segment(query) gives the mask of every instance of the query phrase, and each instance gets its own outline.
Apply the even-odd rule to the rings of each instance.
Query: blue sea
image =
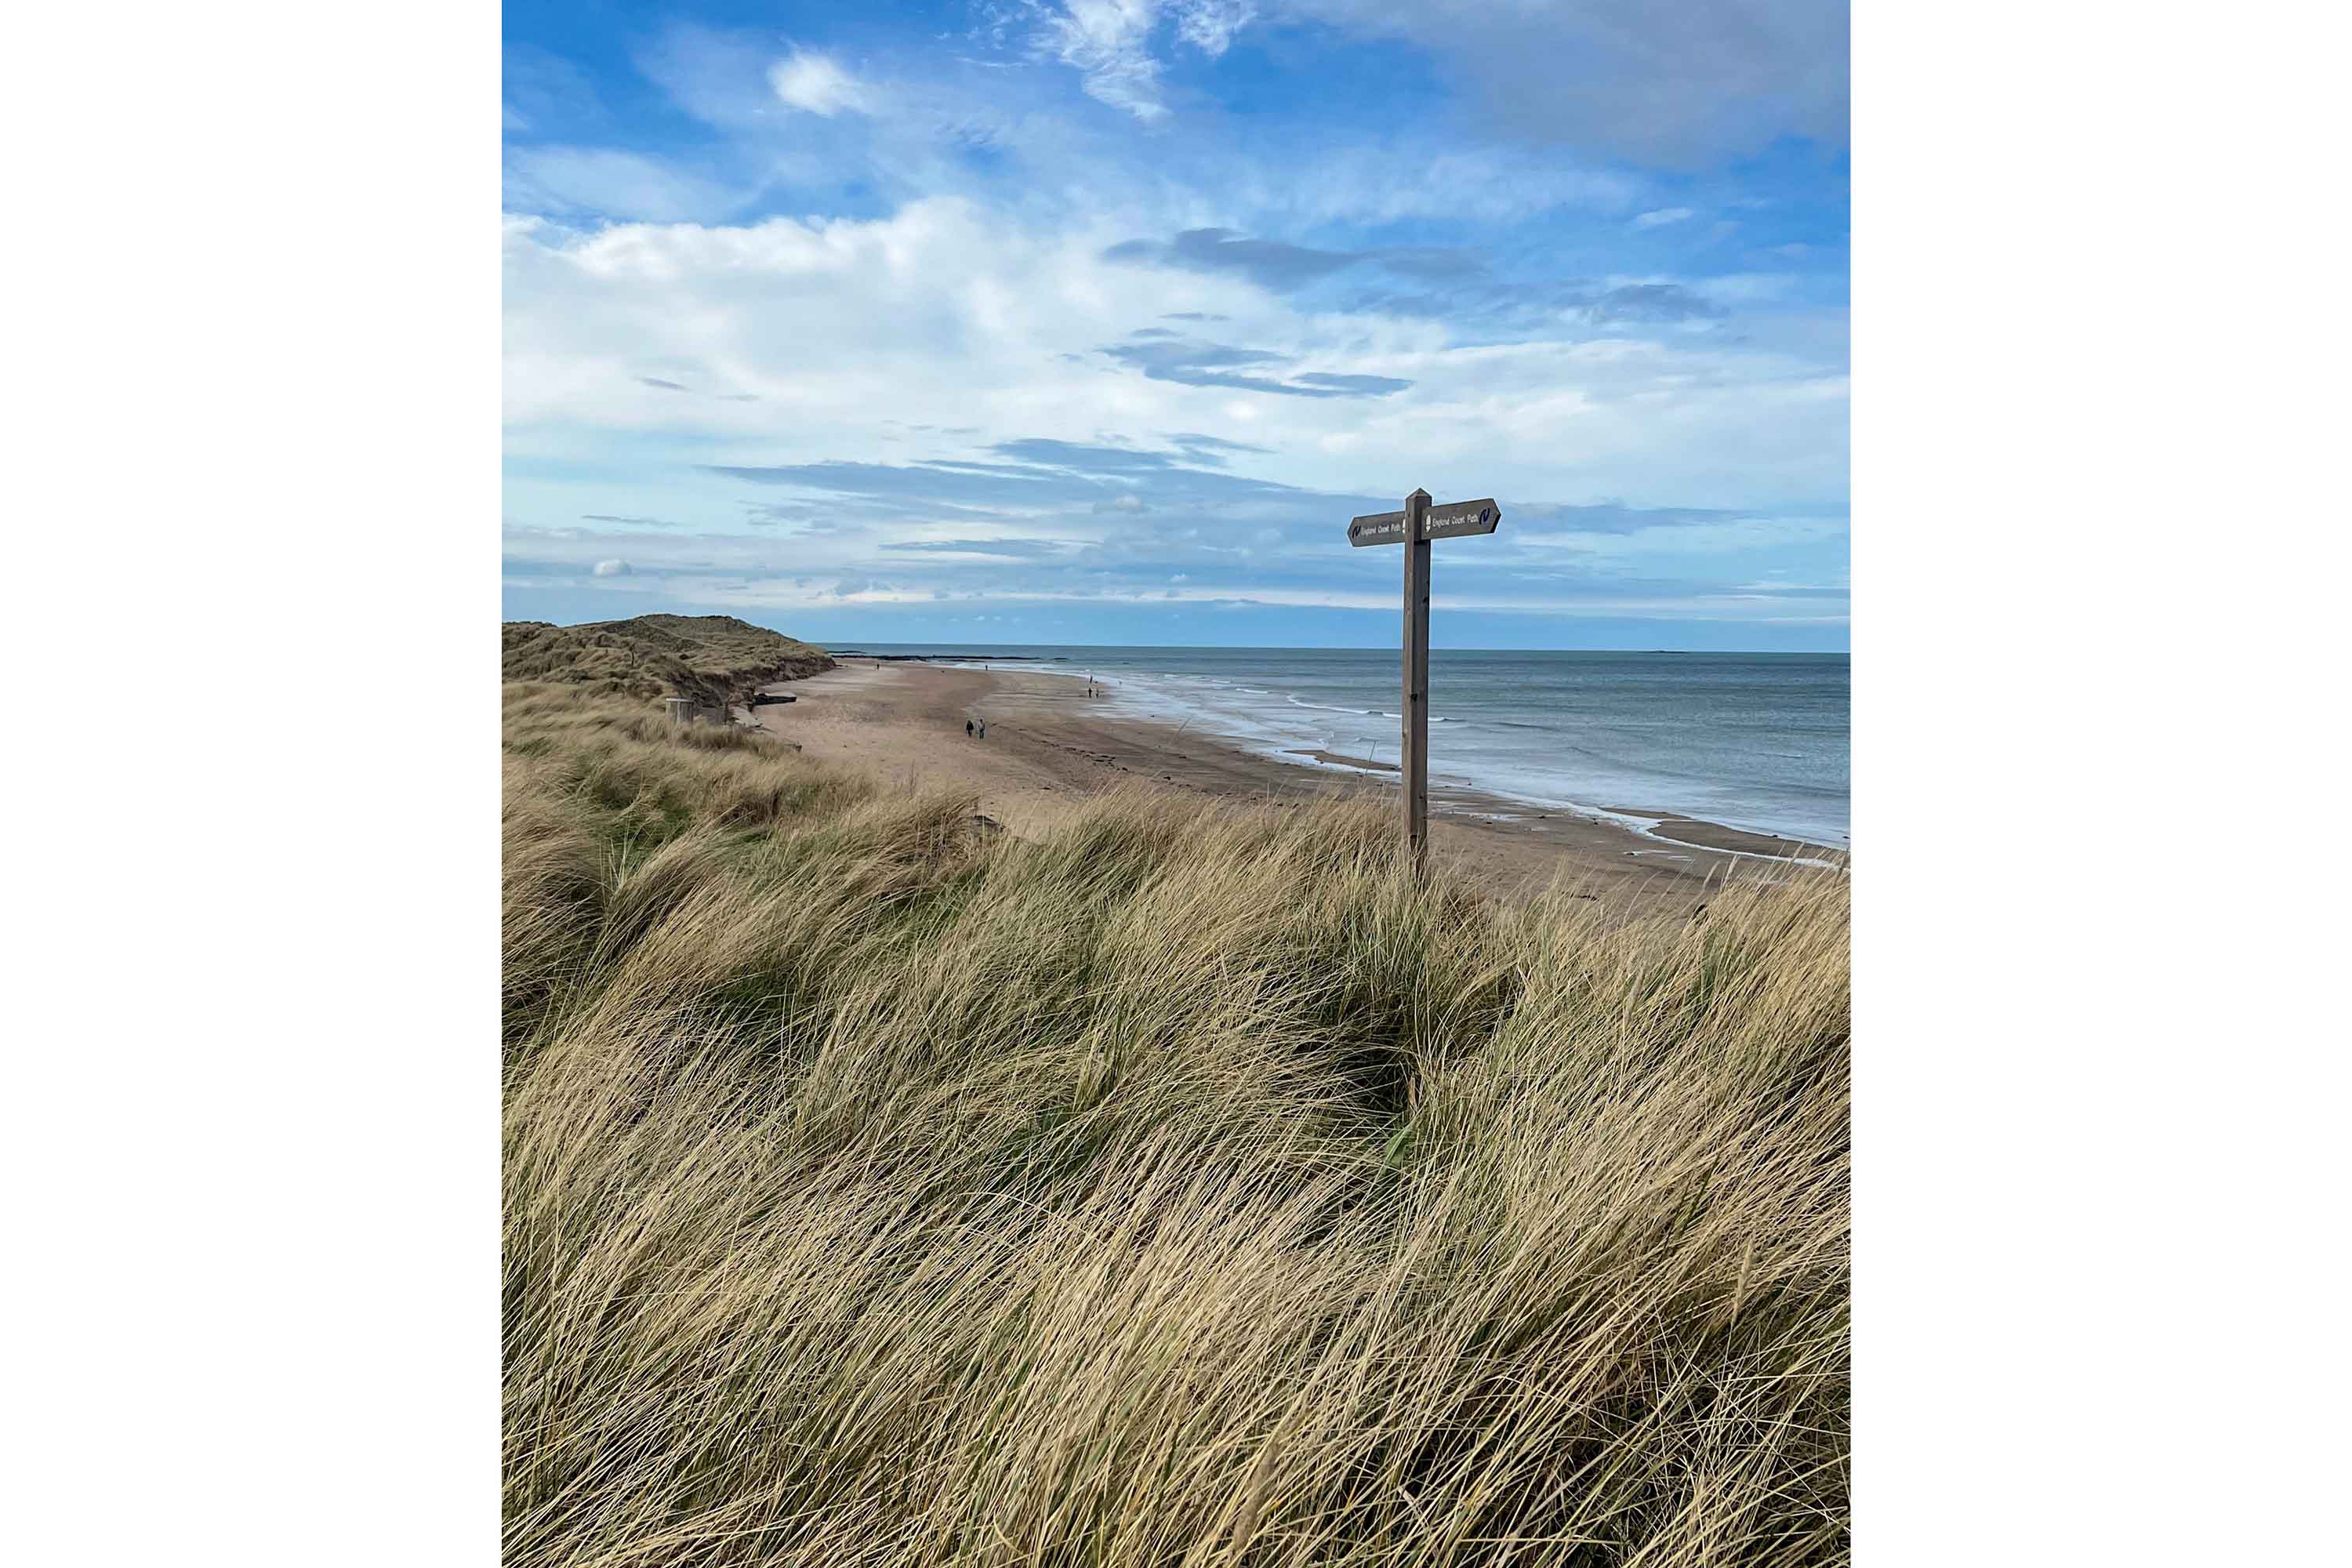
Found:
[[[1432,650],[1430,778],[1542,806],[1644,816],[1675,814],[1849,848],[1850,658],[1844,654]],[[1398,760],[1400,658],[1397,649],[1086,647],[1039,646],[861,644],[858,651],[908,654],[1108,681],[1108,712],[1175,722],[1248,750],[1313,766],[1296,752],[1315,749],[1394,763]]]

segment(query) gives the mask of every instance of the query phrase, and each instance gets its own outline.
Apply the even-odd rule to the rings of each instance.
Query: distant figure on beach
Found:
[[[974,725],[972,721],[968,717],[965,727],[968,739],[973,738]]]
[[[978,721],[977,728],[978,737],[984,740],[986,732],[985,718]]]

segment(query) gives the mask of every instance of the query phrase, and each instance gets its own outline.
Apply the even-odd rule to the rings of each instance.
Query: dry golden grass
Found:
[[[659,613],[624,620],[562,626],[538,622],[509,622],[502,626],[502,673],[509,681],[584,683],[600,693],[650,699],[677,694],[719,706],[747,701],[760,687],[782,679],[803,678],[835,667],[824,650],[728,616],[685,616]]]
[[[508,1551],[512,1564],[1638,1564],[1649,1567],[1843,1562],[1846,1548],[1847,975],[1845,890],[1836,879],[1726,891],[1690,922],[1615,925],[1566,896],[1507,908],[1402,868],[1387,815],[1343,806],[1293,812],[1115,795],[1043,846],[985,831],[968,800],[886,793],[743,736],[701,743],[579,688],[508,687],[506,858],[506,1405]]]

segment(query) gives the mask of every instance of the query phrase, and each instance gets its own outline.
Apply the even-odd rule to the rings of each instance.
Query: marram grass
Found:
[[[505,1421],[508,1560],[518,1568],[698,1564],[1773,1564],[1847,1558],[1847,913],[1842,879],[1727,889],[1694,921],[1619,922],[1566,894],[1508,906],[1401,868],[1389,814],[1352,805],[1213,807],[1139,794],[1106,797],[1043,845],[991,830],[966,798],[890,793],[734,731],[670,731],[636,704],[550,685],[509,683],[506,737]]]

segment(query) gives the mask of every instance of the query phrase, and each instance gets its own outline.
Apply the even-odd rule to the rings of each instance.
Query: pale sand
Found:
[[[910,662],[877,665],[851,659],[841,669],[770,688],[798,700],[756,710],[760,726],[794,742],[812,759],[863,770],[897,787],[952,789],[975,795],[980,812],[1023,837],[1041,837],[1085,797],[1121,783],[1224,797],[1297,802],[1327,794],[1370,795],[1396,806],[1397,783],[1256,756],[1178,726],[1109,717],[1079,680],[1042,673],[953,669]],[[1628,811],[1661,823],[1652,837],[1609,820],[1538,808],[1466,791],[1432,787],[1432,858],[1488,890],[1507,896],[1528,895],[1560,879],[1565,889],[1625,913],[1686,912],[1700,905],[1727,872],[1774,875],[1769,857],[1794,855],[1843,860],[1816,847],[1659,813]],[[986,740],[966,739],[965,720],[986,718]]]

